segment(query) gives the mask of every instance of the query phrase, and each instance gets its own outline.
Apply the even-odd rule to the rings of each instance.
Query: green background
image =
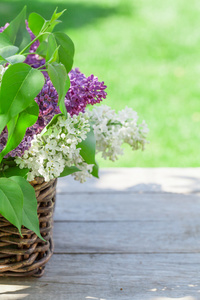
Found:
[[[21,10],[25,4],[28,8],[28,13],[34,11],[39,13],[48,19],[57,6],[59,10],[68,9],[61,18],[62,22],[56,29],[65,31],[74,41],[76,50],[74,67],[79,67],[81,71],[88,76],[92,73],[107,85],[108,96],[104,103],[118,110],[122,109],[127,105],[137,111],[141,122],[144,118],[149,125],[150,131],[148,138],[150,142],[144,152],[138,151],[132,152],[129,147],[125,147],[125,155],[114,163],[105,161],[99,158],[100,166],[121,167],[199,167],[200,156],[199,143],[200,104],[200,0],[170,0],[166,1],[154,0],[101,0],[41,1],[34,0],[26,1],[0,1],[0,26],[8,22]]]

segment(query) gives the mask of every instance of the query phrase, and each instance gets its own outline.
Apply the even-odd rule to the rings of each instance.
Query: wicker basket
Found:
[[[56,179],[52,180],[49,182],[44,182],[44,179],[37,177],[34,181],[30,182],[35,190],[38,203],[38,214],[40,225],[40,231],[46,242],[44,242],[32,231],[22,227],[22,233],[23,237],[21,237],[16,227],[9,223],[5,218],[0,215],[0,276],[33,276],[38,277],[43,276],[45,265],[53,254],[53,242],[52,238],[53,218],[53,214],[55,201],[56,187]]]

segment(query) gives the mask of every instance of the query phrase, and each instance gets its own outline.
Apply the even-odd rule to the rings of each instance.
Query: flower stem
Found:
[[[33,39],[24,49],[23,48],[19,54],[23,54],[36,40],[39,40],[37,39],[45,33],[41,33]]]
[[[39,53],[35,52],[26,52],[28,53],[23,53],[23,55],[26,55],[24,56],[29,55],[35,55]]]

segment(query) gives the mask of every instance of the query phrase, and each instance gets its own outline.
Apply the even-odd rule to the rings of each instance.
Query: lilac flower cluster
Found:
[[[103,82],[99,82],[97,77],[93,76],[95,75],[90,75],[90,76],[86,78],[84,74],[80,72],[78,68],[74,69],[76,70],[71,70],[69,74],[71,85],[66,95],[65,102],[66,108],[68,112],[69,112],[71,116],[80,112],[84,112],[87,105],[89,104],[93,105],[100,102],[101,101],[106,98],[107,93],[105,91],[106,87]]]
[[[105,91],[106,87],[103,82],[99,82],[97,77],[93,75],[87,77],[77,69],[69,71],[69,76],[71,84],[70,88],[67,93],[65,99],[65,103],[67,111],[69,112],[71,116],[79,114],[81,112],[85,112],[85,107],[89,104],[93,105],[101,101],[106,98],[107,93]],[[39,134],[42,130],[50,121],[54,115],[60,113],[59,107],[57,106],[58,100],[58,95],[47,73],[43,72],[46,79],[45,83],[41,91],[35,99],[35,100],[39,106],[39,116],[37,122],[31,127],[27,129],[26,133],[24,138],[17,148],[10,152],[6,157],[21,157],[26,149],[27,151],[31,145],[31,142],[35,134]],[[39,41],[35,41],[32,45],[30,49],[30,55],[27,56],[24,62],[30,65],[34,68],[37,68],[45,64],[45,60],[35,53],[39,45]],[[0,151],[3,149],[6,143],[8,132],[6,127],[0,136]],[[27,30],[29,33],[32,41],[35,37],[31,31],[27,25]],[[8,22],[5,26],[0,28],[0,33],[9,25]]]

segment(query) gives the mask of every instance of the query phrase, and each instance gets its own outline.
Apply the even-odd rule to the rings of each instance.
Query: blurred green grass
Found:
[[[200,108],[200,18],[200,2],[196,0],[170,0],[166,1],[154,0],[100,0],[79,0],[63,1],[59,0],[37,1],[28,0],[20,1],[15,0],[11,1],[0,1],[0,26],[12,19],[24,5],[28,5],[28,12],[35,11],[48,18],[56,6],[60,10],[67,8],[67,12],[61,18],[63,22],[58,28],[65,31],[75,43],[76,51],[74,66],[78,66],[82,72],[89,76],[91,72],[107,85],[108,98],[103,102],[118,111],[128,105],[138,112],[141,122],[144,118],[150,127],[149,139],[150,143],[144,152],[139,151],[133,152],[129,147],[125,147],[125,155],[114,163],[98,159],[101,167],[199,167],[200,155],[199,144]]]

